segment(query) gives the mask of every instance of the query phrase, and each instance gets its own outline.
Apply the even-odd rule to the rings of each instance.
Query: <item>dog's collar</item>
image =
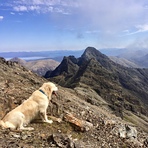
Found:
[[[39,89],[40,92],[47,96],[47,99],[48,97],[43,90]]]

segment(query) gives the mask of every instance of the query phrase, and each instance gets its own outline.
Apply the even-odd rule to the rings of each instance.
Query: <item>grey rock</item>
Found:
[[[119,134],[120,138],[133,139],[137,139],[137,132],[136,128],[128,125],[121,125],[119,128]]]
[[[81,146],[81,145],[75,142],[74,141],[70,136],[64,134],[58,133],[56,134],[52,134],[48,139],[48,143],[49,141],[50,145],[56,144],[55,145],[61,148],[80,148]]]
[[[137,132],[136,128],[128,125],[125,125],[126,131],[126,138],[129,139],[137,139]]]

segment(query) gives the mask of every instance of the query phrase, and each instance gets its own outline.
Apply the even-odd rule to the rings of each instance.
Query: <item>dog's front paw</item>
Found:
[[[46,122],[52,124],[54,122],[51,120],[46,120]]]
[[[22,127],[24,126],[20,127],[20,130],[26,130],[31,131],[35,129],[32,127]]]
[[[30,131],[34,130],[34,128],[32,127],[28,127],[29,132]]]

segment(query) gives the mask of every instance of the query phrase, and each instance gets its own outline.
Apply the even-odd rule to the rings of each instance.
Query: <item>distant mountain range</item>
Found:
[[[34,61],[35,57],[37,59],[46,59],[46,58],[50,59],[48,58],[52,59],[56,59],[56,61],[61,61],[63,58],[63,56],[76,55],[74,56],[78,57],[82,54],[84,50],[73,51],[69,50],[59,50],[55,51],[47,51],[31,52],[0,52],[0,57],[4,57],[6,59],[10,59],[16,57],[23,59],[27,58],[27,60],[31,60],[32,58]]]
[[[111,61],[112,60],[115,62],[127,67],[131,67],[144,68],[148,68],[148,48],[144,48],[138,49],[140,48],[135,49],[127,48],[113,48],[109,49],[101,49],[100,51],[110,57],[111,57]]]
[[[112,60],[116,63],[118,63],[122,65],[127,67],[148,68],[148,49],[141,48],[141,49],[120,48],[119,48],[108,48],[104,49],[100,49],[99,51],[108,56]],[[0,57],[5,57],[3,58],[10,59],[16,57],[23,59],[24,59],[27,61],[29,61],[39,59],[49,59],[49,58],[59,62],[61,62],[64,56],[67,56],[72,55],[78,58],[79,57],[81,56],[84,51],[85,50],[74,50],[76,51],[68,50],[59,50],[55,51],[49,51],[31,52],[2,52],[0,53]]]
[[[135,62],[121,57],[111,56],[108,57],[114,62],[126,67],[136,68],[140,68],[141,67],[138,62]]]
[[[96,49],[92,47],[88,47],[85,51],[80,58],[76,58],[73,56],[64,57],[60,65],[52,72],[45,75],[46,78],[50,78],[50,80],[54,81],[60,85],[67,87],[73,88],[78,87],[89,87],[94,90],[106,101],[110,104],[110,108],[120,117],[126,117],[126,110],[130,111],[138,116],[148,116],[148,69],[132,68],[128,68],[120,65],[114,62],[109,58]]]
[[[112,56],[110,56],[110,59],[117,63],[127,67],[140,68],[148,68],[148,54],[141,56],[123,56],[122,58],[122,55],[114,57]]]

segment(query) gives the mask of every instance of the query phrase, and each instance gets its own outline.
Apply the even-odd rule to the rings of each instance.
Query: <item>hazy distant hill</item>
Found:
[[[141,67],[146,68],[148,68],[148,54],[145,55],[137,59],[134,59],[135,63],[138,63]]]
[[[139,113],[148,116],[148,69],[127,68],[116,63],[115,63],[106,56],[94,48],[88,47],[85,51],[80,58],[76,58],[73,56],[65,57],[59,66],[48,76],[45,77],[50,77],[54,81],[63,86],[75,88],[84,84],[90,87],[94,90],[103,98],[109,103],[111,108],[115,111],[116,115],[126,117],[127,115],[125,114],[126,110],[130,111],[134,113],[139,116]]]
[[[105,49],[101,49],[100,51],[110,57],[111,57],[111,59],[115,62],[124,66],[131,67],[148,68],[148,57],[147,59],[148,52],[148,48],[137,48],[133,49],[129,48],[107,48]]]
[[[122,54],[127,53],[128,49],[124,48],[102,48],[104,49],[99,49],[100,52],[108,56],[118,56]]]
[[[41,76],[44,76],[47,71],[53,71],[59,64],[60,63],[56,61],[51,59],[37,60],[32,61],[28,61],[28,62],[19,58],[15,58],[11,59],[11,61],[15,61],[21,64],[21,65],[34,72]]]
[[[99,51],[100,51],[104,54],[108,56],[116,56],[128,59],[141,57],[147,54],[148,54],[148,48],[107,48],[103,49],[99,49]]]
[[[79,57],[83,52],[85,50],[74,50],[76,51],[72,50],[59,50],[55,51],[46,51],[30,52],[0,52],[0,57],[3,57],[7,59],[9,58],[18,57],[22,59],[26,58],[27,56],[27,58],[31,57],[29,58],[38,57],[43,59],[47,58],[54,59],[57,61],[62,61],[60,60],[64,57],[63,56],[75,55],[75,57]]]
[[[126,67],[130,67],[133,68],[131,67],[135,68],[142,67],[140,65],[136,64],[136,63],[131,61],[124,58],[121,58],[113,56],[109,56],[110,59],[116,63],[117,63]]]
[[[113,61],[125,66],[130,67],[148,67],[148,60],[147,58],[143,58],[148,54],[148,49],[143,48],[139,49],[121,48],[106,48],[104,49],[100,49],[101,52],[106,55],[111,57]],[[79,57],[81,56],[84,51],[84,50],[59,50],[55,51],[48,51],[30,52],[2,52],[0,53],[0,57],[5,57],[3,58],[9,59],[14,57],[18,57],[22,59],[26,59],[28,61],[29,61],[28,59],[42,59],[49,58],[59,62],[61,62],[64,56],[67,56],[72,55],[78,58]],[[114,59],[112,58],[115,57]]]

